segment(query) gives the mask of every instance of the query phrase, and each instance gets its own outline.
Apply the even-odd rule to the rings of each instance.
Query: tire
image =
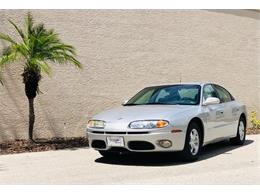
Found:
[[[245,118],[241,116],[239,120],[237,129],[237,133],[236,137],[230,139],[231,144],[236,145],[243,145],[245,143],[246,131],[246,122]]]
[[[98,151],[104,158],[113,159],[119,157],[120,154],[116,152],[113,152],[104,150],[100,150]]]
[[[202,145],[202,130],[198,124],[194,122],[191,122],[187,130],[186,136],[184,149],[181,154],[183,160],[191,162],[197,160],[200,154]],[[192,138],[193,136],[193,140],[191,140]]]

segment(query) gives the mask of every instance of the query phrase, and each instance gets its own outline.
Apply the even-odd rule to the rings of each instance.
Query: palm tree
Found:
[[[22,64],[23,68],[23,72],[21,75],[23,78],[23,82],[25,86],[25,93],[28,99],[29,105],[29,128],[28,130],[29,140],[33,141],[33,129],[35,120],[34,107],[34,99],[39,91],[39,83],[41,79],[43,73],[50,75],[51,73],[51,68],[49,63],[60,63],[58,64],[70,63],[74,65],[79,68],[83,67],[81,64],[76,58],[75,48],[71,45],[65,44],[58,38],[58,34],[54,32],[54,29],[47,30],[43,23],[35,24],[32,15],[29,12],[25,18],[25,29],[18,27],[13,21],[9,20],[12,26],[15,28],[21,39],[19,43],[8,35],[0,32],[0,40],[3,40],[9,43],[9,46],[4,49],[0,58],[0,74],[5,67],[5,66],[16,60],[20,60],[23,59],[25,63]],[[3,85],[3,83],[0,76],[0,81]]]

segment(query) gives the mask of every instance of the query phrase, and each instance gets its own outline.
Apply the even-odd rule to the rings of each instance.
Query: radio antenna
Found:
[[[180,84],[182,81],[182,76],[180,72]]]

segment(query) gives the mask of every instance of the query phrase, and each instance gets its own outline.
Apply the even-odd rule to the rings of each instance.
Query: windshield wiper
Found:
[[[156,102],[153,102],[149,103],[139,104],[131,103],[122,105],[125,106],[130,106],[145,105],[180,105],[178,104],[174,104],[166,103]]]
[[[176,105],[174,104],[165,103],[157,102],[149,102],[151,103],[142,104],[145,105]]]
[[[127,104],[123,104],[123,106],[134,106],[139,105],[141,104],[129,103]]]

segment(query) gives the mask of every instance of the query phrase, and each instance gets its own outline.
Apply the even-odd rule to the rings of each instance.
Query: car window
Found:
[[[154,94],[154,96],[156,96],[155,102],[152,97],[151,101],[154,102],[162,103],[177,104],[197,104],[199,97],[199,89],[198,87],[182,86],[177,86],[179,87],[173,86],[175,87],[168,87],[158,91],[161,91],[157,94]]]
[[[172,105],[176,104],[183,105],[198,105],[200,101],[200,86],[198,85],[183,85],[179,84],[181,85],[163,86],[158,86],[146,88],[141,91],[127,102],[124,106],[131,105],[138,105],[157,104],[165,104]]]
[[[178,92],[182,100],[183,99],[190,99],[195,100],[197,101],[199,93],[198,95],[198,89],[187,89],[183,88],[185,89],[180,89]]]
[[[178,101],[180,100],[180,96],[178,91],[179,89],[179,87],[164,87],[166,88],[157,89],[153,95],[151,97],[149,103],[171,103],[176,102],[174,103],[175,105],[177,100]]]
[[[203,98],[204,102],[208,97],[214,97],[219,98],[217,92],[216,91],[211,84],[204,86],[203,93]]]
[[[159,91],[158,94],[155,94],[153,95],[155,98],[156,103],[159,99],[167,97],[169,94],[170,93],[165,90],[163,89]]]
[[[144,104],[149,103],[149,101],[152,95],[154,94],[155,90],[150,90],[142,94],[140,94],[140,98],[136,100],[135,104]]]
[[[216,90],[219,96],[219,98],[221,103],[228,102],[232,101],[233,98],[232,97],[228,91],[221,87],[217,85],[214,85],[214,87]]]

